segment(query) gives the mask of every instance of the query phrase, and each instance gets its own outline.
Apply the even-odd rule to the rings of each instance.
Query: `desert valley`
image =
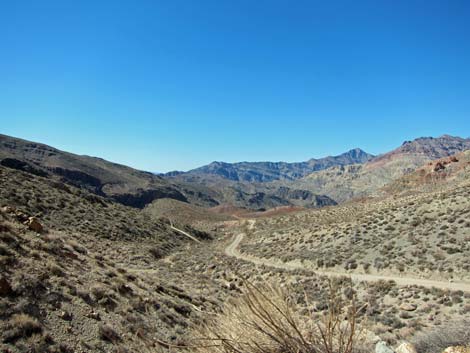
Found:
[[[448,352],[468,352],[470,303],[470,139],[445,135],[438,137],[419,137],[377,157],[357,148],[340,155],[294,163],[276,162],[213,163],[187,172],[172,172],[158,175],[87,156],[77,155],[37,143],[0,134],[0,351],[13,353],[22,352],[315,352],[440,353],[453,346]]]

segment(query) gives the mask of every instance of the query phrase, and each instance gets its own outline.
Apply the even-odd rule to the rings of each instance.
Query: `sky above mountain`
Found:
[[[75,153],[95,155],[142,169],[162,172],[176,169],[187,170],[214,161],[271,160],[300,161],[315,157],[339,154],[356,146],[376,155],[394,148],[403,141],[422,136],[438,136],[445,133],[469,137],[470,130],[470,2],[463,0],[328,1],[246,0],[98,1],[3,1],[0,8],[0,133],[46,143]]]

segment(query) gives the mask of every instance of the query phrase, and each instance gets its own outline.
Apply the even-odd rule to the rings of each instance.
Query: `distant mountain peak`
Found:
[[[343,154],[344,155],[348,155],[355,158],[368,157],[373,157],[373,155],[366,152],[360,148],[354,148]]]
[[[445,134],[438,137],[420,137],[410,141],[404,141],[402,145],[396,149],[373,159],[373,163],[384,160],[394,158],[398,155],[419,155],[430,160],[446,157],[460,152],[470,148],[470,139],[466,139],[456,136]]]
[[[225,179],[238,182],[269,182],[277,180],[295,180],[303,177],[315,171],[322,170],[334,166],[339,166],[364,163],[375,157],[359,148],[355,148],[336,156],[332,156],[316,159],[313,158],[307,161],[294,163],[284,162],[271,162],[267,161],[259,162],[246,162],[230,163],[219,161],[215,161],[209,164],[189,171],[180,175],[176,175],[175,173],[167,174],[167,176],[177,176],[190,178],[195,175],[199,177],[205,178],[214,176]]]

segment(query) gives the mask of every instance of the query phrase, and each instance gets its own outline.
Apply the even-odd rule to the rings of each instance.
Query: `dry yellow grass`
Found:
[[[204,324],[194,330],[191,351],[202,353],[237,353],[241,352],[264,353],[347,353],[356,352],[357,339],[360,333],[357,326],[357,313],[354,298],[344,301],[337,286],[331,285],[329,308],[326,314],[319,318],[314,318],[313,313],[306,315],[300,315],[301,310],[294,303],[286,290],[271,286],[257,287],[245,281],[245,290],[242,296],[228,303],[220,314],[211,318]]]

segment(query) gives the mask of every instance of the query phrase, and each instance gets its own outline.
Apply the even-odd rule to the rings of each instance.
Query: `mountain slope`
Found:
[[[153,277],[132,273],[131,266],[147,267],[149,263],[160,267],[167,256],[182,248],[191,248],[195,242],[175,230],[164,220],[150,217],[140,210],[122,205],[79,188],[61,183],[51,179],[0,166],[0,304],[1,310],[0,331],[0,351],[13,353],[26,352],[143,352],[154,350],[158,340],[169,341],[188,326],[188,316],[195,317],[201,310],[212,310],[210,301],[175,285],[173,278]],[[197,237],[203,244],[207,244],[210,235],[185,226],[185,230]],[[32,216],[42,228],[28,226]]]
[[[208,206],[213,206],[219,204],[209,195],[207,190],[170,182],[161,177],[148,172],[141,171],[122,165],[110,162],[100,158],[78,155],[62,151],[43,144],[28,141],[0,134],[0,165],[29,172],[37,175],[55,177],[69,184],[84,188],[96,194],[113,199],[125,205],[141,208],[156,199],[163,198],[170,198],[185,202],[191,202]]]
[[[452,156],[441,158],[427,163],[413,172],[393,181],[384,187],[384,191],[393,195],[425,192],[430,190],[443,189],[452,189],[457,187],[464,182],[470,179],[470,149]]]
[[[339,202],[343,202],[355,197],[375,195],[381,187],[392,181],[413,172],[418,168],[435,159],[447,157],[470,148],[470,139],[444,135],[437,138],[427,137],[405,142],[395,150],[376,157],[364,164],[344,167],[334,167],[321,171],[313,173],[300,180],[296,181],[291,185],[287,184],[292,187],[300,188],[327,195]]]
[[[340,166],[369,161],[373,156],[359,149],[354,149],[338,156],[331,156],[320,159],[311,159],[307,161],[298,163],[276,162],[244,162],[236,163],[214,162],[208,165],[186,172],[171,172],[164,175],[167,179],[182,184],[206,187],[216,192],[214,198],[218,200],[220,204],[229,204],[235,207],[247,208],[253,210],[264,210],[284,206],[293,206],[313,208],[335,205],[337,201],[325,195],[319,190],[314,191],[300,187],[295,184],[287,184],[291,181],[296,180],[314,171],[321,170],[333,166]],[[280,185],[271,182],[280,181]],[[282,184],[285,180],[286,184]]]
[[[311,159],[307,161],[298,163],[276,162],[242,162],[236,163],[214,162],[208,165],[190,171],[186,173],[173,172],[168,174],[168,176],[177,176],[185,180],[191,180],[192,176],[207,177],[213,175],[221,177],[232,181],[245,182],[267,182],[277,180],[294,180],[307,175],[315,171],[322,170],[332,166],[353,164],[358,163],[363,163],[371,159],[373,156],[359,149],[354,149],[337,156],[331,156],[319,159]]]

